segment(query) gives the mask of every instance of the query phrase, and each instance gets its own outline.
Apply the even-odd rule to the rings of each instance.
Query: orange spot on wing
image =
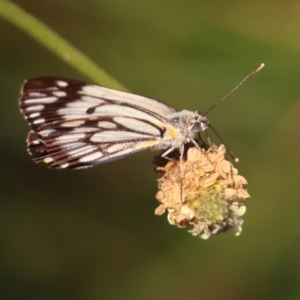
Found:
[[[154,146],[158,144],[160,142],[156,140],[151,140],[153,141],[146,141],[139,144],[139,148],[145,148]]]
[[[177,133],[175,129],[171,127],[167,127],[166,130],[170,137],[174,139],[177,137]]]

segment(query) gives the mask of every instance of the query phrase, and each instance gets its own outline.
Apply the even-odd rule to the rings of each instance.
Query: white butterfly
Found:
[[[166,150],[161,156],[166,157],[174,150],[179,150],[181,166],[185,145],[189,143],[199,148],[195,135],[200,132],[207,132],[209,125],[206,114],[235,90],[248,78],[262,69],[265,64],[261,64],[256,70],[252,72],[243,80],[234,89],[221,99],[204,114],[200,112],[194,112],[186,110],[178,111],[158,101],[141,96],[110,89],[73,80],[53,77],[43,77],[30,79],[25,82],[22,88],[20,100],[20,107],[32,130],[27,134],[28,150],[35,162],[51,163],[52,168],[86,168],[98,164],[111,161],[148,148]]]
[[[28,150],[35,162],[51,163],[52,168],[83,168],[118,159],[133,153],[149,148],[167,150],[161,155],[165,157],[174,150],[178,149],[182,158],[184,150],[184,145],[191,142],[198,148],[198,144],[194,137],[196,133],[207,130],[209,123],[207,119],[202,113],[185,110],[179,112],[172,108],[155,100],[140,96],[68,79],[52,77],[41,77],[27,80],[23,86],[20,101],[21,110],[32,129],[28,135]]]

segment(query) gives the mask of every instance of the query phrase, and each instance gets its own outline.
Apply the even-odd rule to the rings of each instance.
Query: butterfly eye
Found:
[[[179,117],[173,117],[171,120],[172,122],[177,124],[178,122],[179,124]]]
[[[193,123],[192,122],[191,129],[193,132],[198,132],[202,130],[201,127],[200,123],[196,121]]]

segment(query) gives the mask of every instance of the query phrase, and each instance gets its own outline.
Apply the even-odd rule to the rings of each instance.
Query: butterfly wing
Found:
[[[29,152],[33,157],[34,161],[39,162],[51,163],[51,167],[58,168],[84,168],[121,158],[132,153],[151,147],[165,148],[169,145],[168,140],[176,139],[176,129],[169,121],[169,116],[176,112],[174,109],[158,101],[132,94],[114,90],[73,80],[53,77],[31,78],[23,84],[20,100],[20,107],[32,130],[30,132],[27,139]]]

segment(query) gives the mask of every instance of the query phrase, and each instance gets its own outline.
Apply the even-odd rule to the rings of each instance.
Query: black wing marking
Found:
[[[168,115],[176,111],[157,101],[143,97],[86,84],[73,80],[58,78],[46,77],[31,79],[25,82],[23,86],[20,101],[20,108],[32,129],[27,138],[29,152],[36,162],[51,163],[51,167],[58,168],[86,168],[96,164],[118,159],[135,152],[158,145],[164,136],[167,127],[172,126],[168,122]],[[159,113],[154,111],[159,108]]]

